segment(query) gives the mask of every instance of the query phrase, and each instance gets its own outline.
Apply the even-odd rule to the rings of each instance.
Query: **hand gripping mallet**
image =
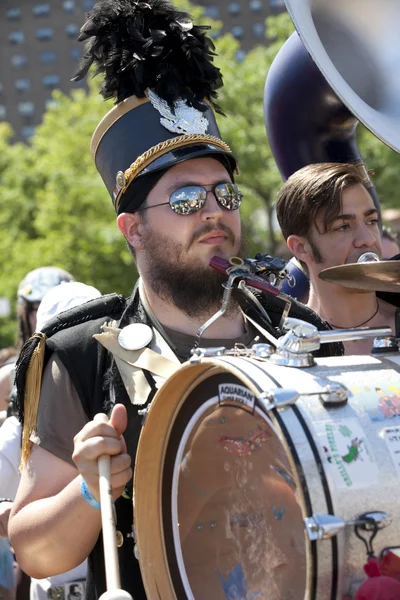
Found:
[[[121,589],[120,573],[119,568],[114,511],[114,506],[112,496],[111,480],[110,455],[102,455],[98,460],[100,498],[102,526],[106,579],[107,591],[101,595],[100,600],[133,600],[131,595],[126,591]],[[100,413],[93,418],[96,421],[108,422],[106,415]]]

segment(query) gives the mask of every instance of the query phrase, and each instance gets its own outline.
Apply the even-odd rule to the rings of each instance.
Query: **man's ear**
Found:
[[[142,221],[140,215],[137,213],[121,213],[117,218],[117,226],[128,242],[135,250],[144,249],[142,230]]]
[[[312,251],[310,245],[305,237],[301,236],[294,235],[290,235],[287,239],[287,245],[292,254],[299,260],[307,264],[313,259]]]

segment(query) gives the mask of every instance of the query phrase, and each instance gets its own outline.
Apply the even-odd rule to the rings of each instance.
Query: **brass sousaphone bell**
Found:
[[[396,151],[400,152],[400,41],[397,30],[400,11],[400,0],[353,0],[349,2],[345,0],[285,0],[286,6],[297,30],[282,47],[270,68],[266,82],[264,98],[265,123],[271,148],[282,177],[286,179],[293,173],[307,164],[325,162],[352,162],[360,165],[366,184],[379,210],[379,201],[357,145],[356,130],[359,120],[383,142]],[[289,269],[307,291],[308,283],[305,275],[293,263],[289,263]],[[283,284],[282,291],[296,296],[296,290]]]

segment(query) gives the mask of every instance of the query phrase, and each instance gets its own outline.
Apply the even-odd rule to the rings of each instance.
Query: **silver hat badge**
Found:
[[[168,130],[173,133],[184,134],[205,134],[208,128],[209,122],[202,112],[190,106],[182,99],[176,101],[174,105],[175,111],[175,115],[171,110],[167,102],[161,98],[151,90],[147,89],[148,96],[153,106],[161,115],[160,123]]]

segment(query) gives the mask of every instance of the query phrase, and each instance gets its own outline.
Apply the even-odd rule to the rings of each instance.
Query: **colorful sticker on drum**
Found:
[[[363,405],[372,421],[384,421],[388,419],[396,419],[396,422],[400,416],[400,388],[392,384],[390,385],[380,384],[377,386],[350,386],[351,391],[356,395],[362,394]]]
[[[400,479],[400,427],[391,427],[383,429],[383,437],[387,447],[397,473],[397,474]]]
[[[255,403],[255,398],[254,394],[249,391],[246,387],[240,385],[227,383],[228,384],[220,384],[218,387],[219,399],[220,403],[228,403],[232,402],[241,404],[253,411]]]
[[[356,419],[343,419],[335,421],[324,421],[315,423],[319,443],[323,451],[323,457],[328,469],[332,476],[335,484],[339,488],[360,488],[367,487],[378,482],[379,478],[378,468],[362,427]]]

